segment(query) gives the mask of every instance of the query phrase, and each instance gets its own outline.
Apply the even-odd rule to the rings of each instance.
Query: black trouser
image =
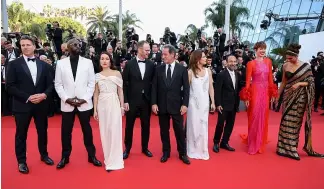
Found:
[[[22,113],[15,113],[16,130],[15,139],[15,148],[16,156],[18,163],[26,163],[26,143],[28,130],[30,123],[31,119],[34,118],[34,124],[35,122],[38,138],[38,147],[41,157],[45,157],[48,156],[47,147],[47,135],[48,123],[47,112],[46,110],[34,108],[30,112]]]
[[[146,100],[145,96],[143,94],[142,97],[141,102],[138,106],[134,106],[130,105],[130,109],[126,114],[125,138],[124,143],[127,151],[130,151],[132,147],[133,137],[133,133],[135,121],[138,116],[138,112],[140,117],[141,125],[141,140],[142,150],[147,150],[148,148],[149,139],[150,135],[150,127],[151,107],[150,102]]]
[[[173,124],[173,128],[175,135],[177,143],[177,150],[180,156],[186,155],[186,151],[185,132],[183,126],[183,116],[179,114],[175,115],[165,114],[160,114],[159,116],[160,134],[162,142],[163,148],[162,146],[163,153],[170,154],[171,149],[170,140],[170,132],[169,134],[170,126],[170,118],[172,118]]]
[[[315,96],[314,105],[314,109],[318,108],[318,103],[321,96],[322,96],[322,101],[321,106],[324,107],[324,87],[319,84],[316,84],[315,87]]]
[[[70,155],[72,150],[72,146],[71,142],[72,138],[72,132],[74,124],[75,119],[75,115],[77,114],[80,122],[83,134],[84,144],[88,153],[89,158],[90,157],[94,157],[96,152],[95,146],[94,146],[93,142],[93,138],[92,129],[90,124],[91,110],[80,112],[76,107],[75,110],[71,112],[62,112],[62,127],[61,131],[62,153],[62,158],[69,158]]]
[[[11,111],[11,99],[5,88],[5,84],[3,82],[1,85],[1,112],[3,116],[7,116],[12,114]]]
[[[213,142],[214,140],[214,144],[219,144],[221,139],[222,135],[223,135],[222,141],[221,141],[223,144],[227,144],[231,135],[235,121],[236,113],[237,112],[236,109],[232,111],[227,111],[223,110],[222,113],[218,112],[218,119],[216,127]],[[225,122],[225,127],[224,125]]]

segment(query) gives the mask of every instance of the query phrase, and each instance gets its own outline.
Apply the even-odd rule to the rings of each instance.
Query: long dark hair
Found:
[[[199,62],[202,57],[202,55],[203,51],[199,49],[194,51],[191,54],[189,64],[189,69],[191,69],[193,73],[196,78],[198,77],[197,74],[198,74],[197,70],[199,70],[197,63]]]
[[[101,72],[103,69],[100,63],[101,57],[103,55],[107,55],[109,57],[110,61],[110,69],[113,70],[117,70],[116,66],[115,65],[114,61],[112,57],[108,52],[105,51],[101,53],[99,59],[99,68]]]

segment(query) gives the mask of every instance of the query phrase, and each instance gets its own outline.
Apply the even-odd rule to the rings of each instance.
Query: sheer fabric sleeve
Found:
[[[246,101],[250,101],[251,97],[251,86],[250,88],[252,75],[253,66],[253,64],[254,66],[253,61],[249,61],[251,62],[248,62],[246,70],[246,83],[245,88],[244,86],[240,92],[240,96],[241,100]]]

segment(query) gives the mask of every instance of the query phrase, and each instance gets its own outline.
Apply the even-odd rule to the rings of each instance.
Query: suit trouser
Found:
[[[84,111],[82,112],[75,108],[74,111],[70,112],[62,112],[62,127],[61,131],[62,153],[62,157],[67,159],[70,155],[72,150],[72,143],[71,145],[72,137],[72,132],[74,124],[75,119],[75,115],[79,115],[78,116],[83,134],[84,144],[88,153],[89,158],[90,157],[94,157],[96,152],[95,146],[94,146],[93,142],[93,138],[92,129],[90,124],[91,110]]]
[[[142,95],[142,99],[138,99],[142,102],[137,106],[132,107],[130,104],[130,109],[126,114],[126,118],[125,137],[124,142],[126,149],[126,150],[130,151],[132,147],[133,137],[133,133],[135,121],[138,116],[138,112],[140,117],[141,125],[141,138],[142,150],[147,150],[148,148],[149,139],[150,135],[150,127],[151,107],[150,102],[147,101],[144,95]]]
[[[186,151],[185,132],[183,126],[183,116],[179,114],[174,115],[172,114],[159,114],[160,135],[161,136],[162,144],[162,149],[163,153],[170,154],[171,149],[170,138],[170,131],[169,133],[170,127],[170,118],[172,118],[173,124],[173,129],[175,134],[177,145],[177,150],[180,156],[185,155],[186,155]]]
[[[218,112],[218,119],[216,127],[213,142],[214,140],[214,144],[219,144],[222,136],[222,143],[227,144],[229,141],[229,139],[233,130],[234,125],[235,121],[236,113],[237,112],[236,109],[232,111],[227,111],[223,110],[222,113]],[[224,125],[225,122],[225,127]]]
[[[45,157],[48,156],[47,147],[47,139],[48,139],[47,135],[48,123],[47,112],[46,110],[34,108],[30,112],[22,113],[18,113],[16,112],[14,113],[16,125],[15,144],[15,150],[16,156],[18,163],[26,163],[26,143],[28,130],[30,123],[31,119],[34,118],[34,122],[36,126],[37,133],[38,139],[38,147],[41,157]]]

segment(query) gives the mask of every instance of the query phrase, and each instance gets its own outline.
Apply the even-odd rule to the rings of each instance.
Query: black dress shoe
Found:
[[[114,170],[105,170],[109,173],[113,171]]]
[[[225,149],[229,151],[235,151],[235,149],[229,146],[228,142],[227,144],[220,144],[220,148]]]
[[[147,148],[146,150],[142,150],[142,153],[146,155],[148,157],[153,157],[153,155]]]
[[[315,107],[314,112],[318,112],[318,109],[316,108]]]
[[[219,144],[214,144],[213,149],[214,152],[217,153],[219,152]]]
[[[45,157],[41,157],[41,161],[45,162],[45,164],[50,165],[54,165],[54,161],[49,157],[47,156]]]
[[[127,159],[129,156],[130,151],[126,150],[123,152],[123,159]]]
[[[88,162],[93,164],[94,166],[101,167],[102,165],[100,161],[94,156],[95,157],[88,157]]]
[[[28,167],[26,163],[20,163],[19,165],[18,163],[18,168],[20,173],[27,174],[29,173],[29,171]]]
[[[188,165],[190,165],[190,162],[187,156],[185,155],[181,155],[183,156],[179,156],[179,159],[183,161],[182,162]]]
[[[62,158],[58,164],[56,168],[59,169],[61,169],[65,167],[65,165],[69,163],[69,158]]]
[[[166,153],[164,153],[160,160],[161,163],[164,163],[168,161],[168,158],[170,158],[170,155]]]

